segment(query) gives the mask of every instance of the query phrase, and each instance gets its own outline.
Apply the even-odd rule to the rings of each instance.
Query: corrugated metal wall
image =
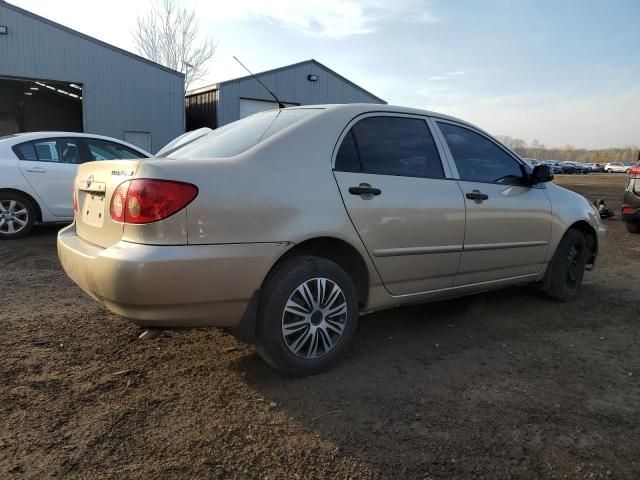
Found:
[[[186,130],[189,131],[202,127],[206,127],[214,129],[217,128],[217,116],[216,112],[217,100],[217,90],[210,90],[198,94],[186,96],[185,100],[186,120]]]
[[[152,148],[154,152],[184,131],[184,81],[182,75],[164,69],[105,46],[36,18],[0,1],[0,25],[8,26],[8,35],[0,35],[0,75],[81,83],[83,87],[83,115],[85,132],[107,135],[124,140],[124,131],[150,132]]]
[[[257,75],[263,83],[277,95],[282,102],[288,102],[302,105],[340,103],[384,103],[382,100],[366,92],[342,78],[334,74],[315,62],[310,60],[290,67]],[[219,83],[218,118],[218,127],[239,119],[240,115],[240,98],[245,98],[274,101],[268,93],[255,79],[250,77]],[[306,79],[309,74],[318,76],[318,80],[313,82]]]

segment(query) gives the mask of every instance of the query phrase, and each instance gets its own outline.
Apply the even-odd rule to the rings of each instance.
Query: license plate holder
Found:
[[[87,225],[100,228],[104,225],[105,199],[105,192],[88,192],[83,192],[84,199],[82,203],[82,209],[81,213],[82,217],[82,222]]]

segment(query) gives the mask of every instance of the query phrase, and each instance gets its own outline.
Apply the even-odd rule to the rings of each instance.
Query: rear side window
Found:
[[[359,159],[354,137],[352,131],[349,131],[343,140],[336,157],[335,169],[341,171],[345,171],[358,172],[362,170]]]
[[[39,161],[44,161],[56,162],[60,161],[60,154],[59,156],[55,140],[48,141],[34,142],[33,144]]]
[[[445,178],[440,158],[433,138],[425,121],[420,119],[397,117],[382,116],[365,118],[354,125],[351,130],[353,140],[346,136],[337,155],[336,168],[352,171],[360,166],[363,172],[376,174],[436,178]],[[348,158],[355,150],[359,158],[359,164]],[[350,141],[355,143],[354,148],[349,145]]]
[[[194,141],[169,152],[166,156],[173,158],[224,158],[234,156],[244,152],[271,136],[294,124],[322,111],[322,109],[305,108],[301,109],[290,109],[274,110],[258,113],[216,129]]]
[[[37,141],[28,142],[14,146],[13,149],[16,154],[21,160],[25,160],[49,162],[57,162],[78,164],[83,162],[83,158],[81,150],[81,143],[80,139],[70,138],[68,139],[48,139]]]
[[[38,158],[36,152],[32,143],[23,143],[25,144],[18,145],[13,147],[14,151],[18,157],[22,160],[38,161]]]
[[[525,183],[523,172],[518,162],[492,141],[477,133],[465,128],[447,123],[437,122],[446,140],[454,160],[461,180],[492,183],[499,183],[520,185]]]
[[[91,156],[91,160],[98,160],[96,161],[104,160],[127,159],[145,158],[142,154],[135,151],[123,145],[108,141],[93,139],[87,139],[86,142]]]

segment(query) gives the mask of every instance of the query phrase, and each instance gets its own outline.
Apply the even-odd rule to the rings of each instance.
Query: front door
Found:
[[[454,285],[459,286],[504,279],[538,273],[542,269],[548,249],[551,232],[551,205],[543,186],[531,186],[523,165],[514,157],[488,137],[467,127],[448,122],[438,121],[438,126],[444,138],[459,178],[458,183],[465,199],[467,220],[462,257]]]
[[[388,291],[393,295],[409,294],[451,287],[459,264],[464,236],[465,218],[464,201],[456,181],[446,178],[445,173],[449,173],[448,166],[443,163],[425,118],[420,117],[374,114],[363,118],[352,126],[344,137],[336,157],[334,174],[349,215]]]

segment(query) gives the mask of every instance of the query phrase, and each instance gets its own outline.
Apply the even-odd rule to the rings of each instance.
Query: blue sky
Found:
[[[311,58],[321,62],[393,104],[426,108],[462,117],[495,134],[506,134],[530,141],[535,138],[550,146],[607,147],[640,144],[640,0],[512,0],[343,0],[245,0],[227,1],[184,0],[184,5],[197,11],[202,29],[220,44],[203,85],[245,74],[230,56],[236,55],[256,72]],[[77,0],[12,0],[15,4],[126,49],[133,50],[131,35],[136,15],[145,11],[148,2],[117,0],[90,3]]]

